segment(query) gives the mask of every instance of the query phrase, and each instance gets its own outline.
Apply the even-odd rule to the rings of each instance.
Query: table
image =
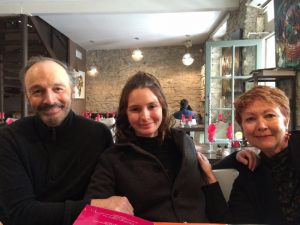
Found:
[[[205,125],[203,124],[199,124],[189,127],[180,127],[178,126],[174,128],[185,131],[188,134],[193,138],[195,144],[203,143],[204,141],[204,133]]]
[[[233,151],[233,149],[227,149],[226,153],[218,150],[216,145],[213,145],[213,151],[210,150],[210,145],[208,144],[195,144],[196,151],[198,151],[205,155],[210,162],[212,164],[213,164],[219,161],[225,157]]]
[[[182,225],[186,224],[199,225],[224,225],[226,224],[214,223],[178,223],[162,222],[154,222],[154,225]]]
[[[194,131],[195,132],[200,132],[200,131],[204,132],[204,128],[205,128],[204,124],[197,124],[199,125],[195,125],[190,127],[175,127],[175,128],[188,132]]]
[[[186,224],[199,225],[224,225],[226,224],[216,223],[180,223],[164,222],[154,222],[154,225],[182,225]]]
[[[211,164],[217,163],[218,162],[224,158],[224,156],[217,155],[216,153],[204,153],[204,154],[207,158]]]

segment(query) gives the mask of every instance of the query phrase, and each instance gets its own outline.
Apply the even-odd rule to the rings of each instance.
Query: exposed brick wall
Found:
[[[128,77],[140,70],[151,73],[158,77],[163,87],[168,101],[170,112],[176,111],[179,107],[179,100],[186,97],[190,102],[193,109],[203,115],[205,110],[203,101],[205,92],[204,85],[204,72],[201,72],[201,67],[204,62],[204,58],[198,50],[203,47],[194,45],[190,50],[195,59],[194,64],[189,67],[184,66],[181,62],[181,58],[185,50],[184,46],[155,48],[148,48],[142,49],[144,56],[144,60],[138,63],[132,62],[130,56],[132,50],[89,51],[87,55],[87,67],[91,65],[97,65],[100,71],[100,75],[94,78],[87,76],[86,103],[86,108],[88,111],[111,112],[117,109],[120,92]],[[266,20],[256,19],[263,16],[263,11],[259,9],[245,5],[246,0],[241,0],[239,9],[231,12],[227,25],[227,33],[224,39],[226,40],[231,39],[238,30],[243,29],[243,39],[246,39],[249,32],[264,31],[271,31],[275,28],[273,24],[266,24]],[[296,118],[297,129],[300,129],[300,92],[297,91]],[[298,71],[297,80],[297,89],[300,90],[300,74]],[[243,74],[248,74],[252,69],[244,66]],[[262,38],[261,34],[254,36],[250,36],[250,38]],[[249,57],[245,54],[249,65],[254,64],[249,61]],[[248,50],[248,56],[254,52]]]
[[[182,64],[181,60],[185,50],[184,46],[152,48],[147,48],[141,49],[145,58],[140,62],[133,62],[131,58],[132,49],[118,50],[106,50],[88,51],[87,56],[87,66],[96,65],[99,70],[99,75],[95,77],[86,76],[86,81],[86,108],[88,111],[101,112],[109,112],[117,110],[120,93],[127,79],[138,71],[144,71],[155,75],[161,83],[169,105],[169,109],[171,113],[179,110],[179,101],[183,98],[187,98],[192,108],[203,115],[204,111],[204,102],[200,101],[204,98],[204,73],[201,73],[201,67],[203,64],[203,57],[200,50],[203,46],[193,45],[189,50],[195,59],[193,64],[188,67]]]

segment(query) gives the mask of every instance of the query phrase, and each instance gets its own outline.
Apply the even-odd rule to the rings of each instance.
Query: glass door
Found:
[[[241,128],[234,121],[234,110],[233,103],[236,98],[243,93],[245,89],[249,89],[249,87],[245,87],[246,83],[244,81],[250,77],[250,72],[263,67],[264,63],[262,40],[257,39],[255,40],[233,40],[229,41],[207,42],[206,45],[206,60],[205,83],[205,90],[206,94],[205,105],[205,133],[204,138],[206,143],[209,143],[208,134],[208,129],[209,125],[215,126],[214,143],[228,143],[228,132],[230,128],[232,130],[233,138],[237,135],[237,139],[241,139]]]

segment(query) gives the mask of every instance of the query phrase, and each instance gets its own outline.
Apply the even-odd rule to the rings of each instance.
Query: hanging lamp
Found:
[[[192,56],[188,51],[188,47],[189,49],[192,45],[192,43],[191,39],[189,39],[185,41],[184,44],[186,48],[185,54],[183,55],[182,59],[182,63],[187,66],[189,66],[194,62],[194,58]],[[188,38],[191,36],[187,35],[185,36]]]
[[[133,61],[137,62],[142,60],[143,58],[143,54],[141,50],[137,48],[138,49],[133,50],[131,57],[132,57]],[[139,40],[139,38],[137,37],[133,38],[136,40]]]

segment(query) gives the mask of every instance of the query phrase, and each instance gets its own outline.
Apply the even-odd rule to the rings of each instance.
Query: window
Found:
[[[272,0],[267,4],[266,9],[267,17],[267,21],[269,22],[274,19],[274,1]]]
[[[276,67],[276,63],[275,46],[275,33],[273,33],[269,35],[265,38],[265,68],[272,68]]]

